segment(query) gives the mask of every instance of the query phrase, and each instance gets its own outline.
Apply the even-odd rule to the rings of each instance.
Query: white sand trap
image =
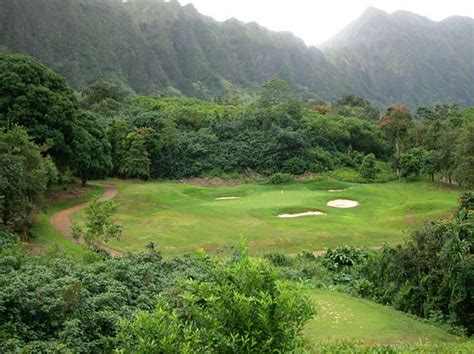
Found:
[[[218,197],[220,198],[215,198],[215,200],[231,200],[240,199],[240,197]]]
[[[328,192],[333,193],[338,192],[342,192],[347,190],[345,189],[332,189],[328,190]]]
[[[321,216],[326,215],[325,213],[318,211],[309,211],[307,212],[299,213],[285,214],[281,214],[277,216],[280,218],[295,218],[307,216]]]
[[[357,206],[360,204],[356,201],[352,200],[339,199],[335,199],[337,200],[328,201],[327,206],[338,208],[352,208]]]

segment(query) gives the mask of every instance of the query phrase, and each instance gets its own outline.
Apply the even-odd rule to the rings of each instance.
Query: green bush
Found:
[[[365,183],[369,182],[382,183],[392,181],[397,179],[395,172],[387,165],[389,164],[377,162],[376,166],[378,173],[370,180],[367,179],[361,176],[360,171],[350,168],[339,168],[335,170],[327,172],[322,175],[325,178],[329,178],[345,182],[354,183]]]
[[[371,181],[375,179],[379,171],[378,169],[377,162],[376,158],[374,154],[369,154],[364,157],[364,158],[361,165],[359,173],[362,178],[367,181]]]
[[[268,253],[264,255],[264,259],[268,260],[272,265],[281,267],[282,266],[291,266],[293,263],[293,259],[290,257],[281,252],[277,251],[275,252]]]
[[[268,182],[271,184],[275,184],[276,185],[280,184],[284,184],[292,182],[294,180],[292,175],[287,173],[275,173],[268,178]]]
[[[278,275],[265,260],[251,260],[245,253],[240,253],[220,266],[213,266],[209,279],[204,281],[184,280],[161,297],[154,313],[141,312],[131,320],[122,321],[119,337],[119,351],[144,353],[159,352],[219,352],[223,353],[266,352],[289,352],[300,346],[300,333],[305,323],[313,314],[312,304],[294,283],[280,280]]]
[[[435,313],[444,315],[445,320],[457,331],[459,326],[464,326],[470,336],[474,331],[474,263],[473,251],[474,247],[474,193],[466,193],[461,199],[460,209],[452,219],[428,223],[413,233],[405,244],[394,247],[387,246],[378,252],[371,253],[369,257],[357,267],[358,277],[367,281],[360,280],[356,285],[355,291],[380,302],[390,304],[400,310],[414,314],[421,317],[429,318]]]
[[[357,263],[364,257],[364,253],[352,246],[342,246],[344,247],[339,247],[334,250],[328,249],[323,258],[323,264],[325,264],[328,269],[333,270],[354,266]]]

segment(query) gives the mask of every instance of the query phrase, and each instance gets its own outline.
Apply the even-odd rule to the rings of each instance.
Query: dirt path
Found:
[[[53,227],[66,238],[70,240],[79,244],[84,244],[85,242],[83,238],[75,240],[72,235],[72,226],[71,215],[87,206],[90,202],[86,202],[61,211],[56,213],[51,216],[50,221]],[[99,199],[100,201],[104,201],[113,199],[116,195],[118,191],[116,185],[105,185],[106,190]],[[116,256],[121,254],[121,252],[117,250],[111,248],[99,241],[93,241],[94,245],[100,249],[107,252],[112,256]]]

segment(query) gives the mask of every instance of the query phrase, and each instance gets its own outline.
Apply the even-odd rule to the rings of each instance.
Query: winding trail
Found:
[[[85,244],[85,240],[82,237],[77,240],[73,238],[72,228],[72,224],[71,215],[87,206],[91,202],[86,202],[55,213],[51,216],[50,221],[53,227],[61,234],[67,239],[71,240],[71,241],[81,245]],[[118,191],[117,187],[114,185],[105,185],[106,191],[100,196],[99,201],[105,201],[113,199],[116,195]],[[110,247],[99,241],[93,241],[93,244],[101,250],[108,252],[112,256],[117,256],[121,254],[121,252]]]

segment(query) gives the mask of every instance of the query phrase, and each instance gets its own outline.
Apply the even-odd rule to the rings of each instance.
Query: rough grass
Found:
[[[298,182],[285,185],[247,184],[224,187],[209,187],[175,183],[144,183],[113,180],[119,189],[117,199],[120,205],[116,219],[124,226],[123,239],[110,243],[115,248],[127,251],[142,250],[152,240],[164,255],[176,255],[202,248],[213,253],[224,245],[233,244],[243,235],[247,238],[247,243],[252,254],[257,255],[276,250],[288,253],[295,253],[305,249],[316,250],[344,245],[375,246],[388,242],[392,244],[401,242],[406,236],[406,232],[419,226],[423,221],[444,215],[456,206],[460,191],[438,185],[419,182],[413,183],[353,184],[330,181]],[[328,201],[337,198],[350,199],[360,202],[358,207],[350,209],[338,209],[325,206]],[[284,219],[276,217],[281,213],[303,212],[309,210],[318,210],[328,214],[324,216]],[[216,201],[215,197],[242,197],[235,200]],[[349,188],[343,192],[329,193],[327,189]],[[80,221],[85,217],[81,211],[73,219]]]
[[[354,297],[334,291],[320,290],[307,291],[316,305],[317,313],[315,317],[309,321],[304,330],[304,334],[310,345],[316,345],[320,343],[330,343],[342,341],[355,341],[366,344],[382,344],[437,343],[462,342],[466,339],[449,334],[443,329],[422,321],[412,316],[389,307],[378,304],[368,300]]]

